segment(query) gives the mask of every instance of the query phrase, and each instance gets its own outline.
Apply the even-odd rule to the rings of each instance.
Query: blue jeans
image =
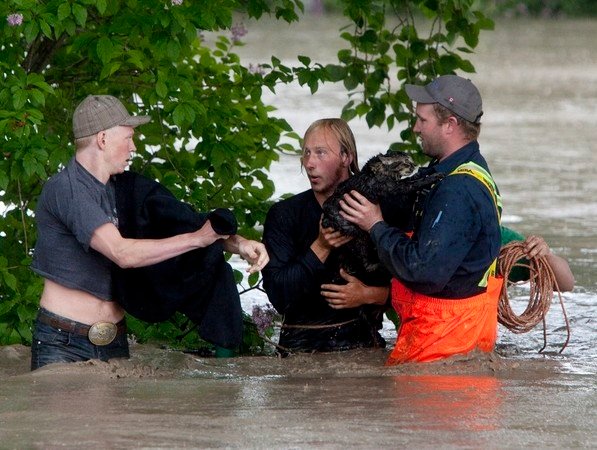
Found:
[[[107,361],[112,358],[129,358],[129,349],[126,333],[120,333],[109,345],[97,346],[90,342],[87,336],[66,332],[41,322],[38,317],[35,322],[31,351],[31,371],[52,363],[60,363],[84,361],[91,359],[99,359],[103,361]],[[77,322],[61,317],[40,307],[40,313],[52,317],[59,318],[77,324]]]

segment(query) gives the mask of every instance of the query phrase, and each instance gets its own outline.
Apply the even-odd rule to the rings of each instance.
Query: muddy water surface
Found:
[[[5,377],[0,387],[0,435],[3,448],[301,448],[376,448],[383,446],[409,445],[418,448],[472,448],[541,447],[548,444],[560,447],[589,447],[595,442],[595,376],[563,374],[554,361],[515,361],[494,356],[489,358],[480,356],[443,363],[383,368],[384,353],[379,351],[353,351],[341,354],[301,355],[286,359],[262,357],[225,359],[198,359],[189,355],[143,346],[134,346],[131,361],[96,362],[50,366],[30,374]],[[28,352],[21,348],[11,348],[12,353]]]

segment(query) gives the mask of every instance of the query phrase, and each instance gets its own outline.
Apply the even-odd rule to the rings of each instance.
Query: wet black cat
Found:
[[[322,226],[330,227],[354,238],[339,249],[339,259],[343,268],[349,273],[356,276],[366,284],[377,285],[388,279],[389,275],[380,263],[377,253],[368,234],[341,216],[339,202],[345,193],[356,190],[372,202],[380,204],[385,221],[391,225],[405,230],[407,229],[413,204],[417,191],[429,186],[441,179],[442,175],[421,176],[416,173],[416,166],[411,157],[403,152],[390,152],[374,156],[366,163],[361,171],[340,184],[323,205],[323,213]]]

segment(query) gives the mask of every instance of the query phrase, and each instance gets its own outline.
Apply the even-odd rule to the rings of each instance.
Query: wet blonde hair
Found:
[[[304,153],[304,144],[309,135],[315,131],[321,129],[325,129],[332,133],[340,145],[341,154],[345,154],[353,158],[349,167],[349,170],[352,175],[361,172],[358,164],[358,158],[355,139],[351,129],[348,125],[347,122],[339,118],[323,118],[315,121],[309,126],[304,135],[301,149]],[[301,158],[301,165],[302,163],[302,156]]]

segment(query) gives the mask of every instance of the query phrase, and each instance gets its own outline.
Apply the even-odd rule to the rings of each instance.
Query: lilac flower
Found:
[[[10,26],[18,26],[22,24],[23,22],[23,15],[19,13],[14,13],[7,16],[7,21]]]
[[[258,305],[254,305],[252,311],[252,319],[256,326],[260,334],[264,334],[268,328],[272,327],[274,319],[277,313],[272,307],[268,305],[264,307]]]
[[[251,63],[249,63],[248,70],[250,73],[260,75],[262,76],[265,75],[265,71],[261,64],[257,64],[255,65]]]
[[[232,39],[233,42],[239,42],[242,37],[246,35],[248,31],[241,22],[231,27]]]
[[[172,5],[181,5],[183,2],[183,0],[171,0]]]

